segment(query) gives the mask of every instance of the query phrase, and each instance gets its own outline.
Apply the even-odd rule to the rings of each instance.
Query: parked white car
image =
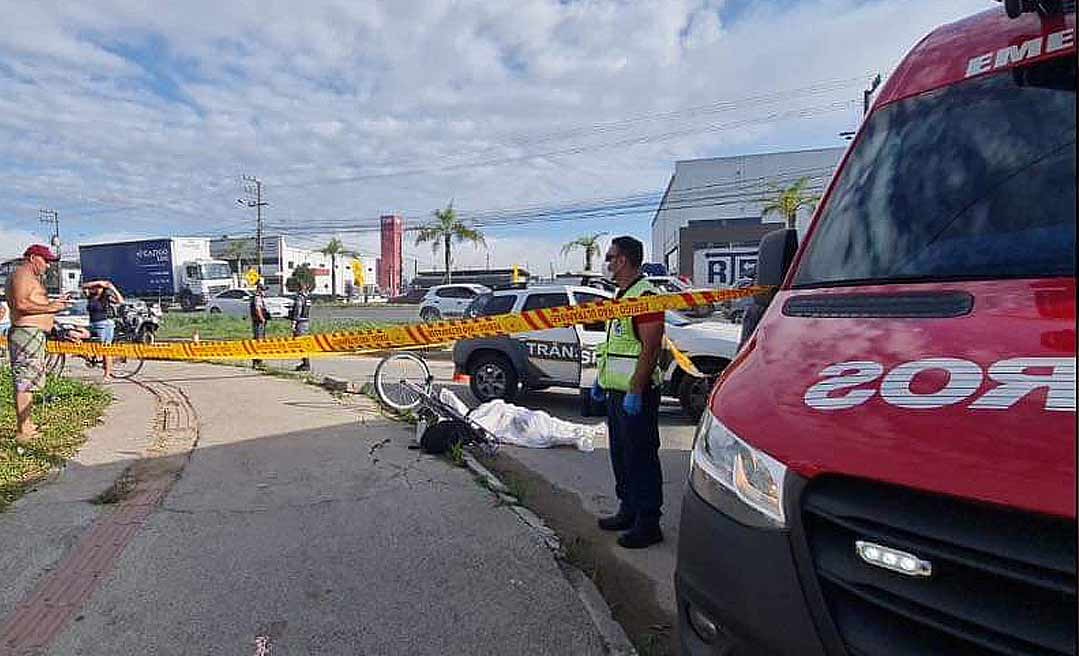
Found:
[[[466,310],[476,297],[491,290],[487,287],[479,284],[459,283],[451,283],[430,288],[420,304],[419,313],[420,319],[426,322],[436,321],[446,318],[463,316]]]
[[[674,346],[689,358],[705,378],[696,377],[686,374],[673,359],[665,363],[664,376],[664,394],[678,398],[685,413],[693,420],[699,419],[707,404],[707,398],[718,376],[736,355],[740,344],[741,325],[711,319],[694,320],[679,312],[669,311],[664,314],[666,335]]]
[[[232,316],[250,317],[250,301],[255,292],[244,289],[231,289],[219,293],[208,301],[206,308],[207,314],[222,314]],[[288,316],[293,304],[292,299],[278,296],[266,296],[265,302],[268,313],[272,318],[283,318]]]
[[[692,285],[682,277],[665,275],[667,276],[648,276],[647,280],[663,293],[679,293],[691,289]]]
[[[88,329],[90,322],[87,306],[88,301],[84,299],[74,301],[65,309],[55,314],[55,322],[65,326],[75,326]]]

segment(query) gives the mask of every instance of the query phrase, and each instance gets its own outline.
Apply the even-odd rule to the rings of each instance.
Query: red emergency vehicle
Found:
[[[676,580],[683,654],[1003,655],[1076,653],[1076,60],[1074,3],[1013,1],[938,29],[919,42],[891,75],[837,170],[800,245],[794,231],[776,231],[761,241],[758,280],[779,290],[762,304],[742,349],[716,386],[696,437],[682,512]]]

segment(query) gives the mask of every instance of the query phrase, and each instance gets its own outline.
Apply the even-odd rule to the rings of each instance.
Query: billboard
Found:
[[[755,247],[726,247],[699,249],[694,251],[693,264],[693,281],[697,286],[713,288],[729,287],[734,285],[737,280],[750,276],[756,265],[759,250]]]

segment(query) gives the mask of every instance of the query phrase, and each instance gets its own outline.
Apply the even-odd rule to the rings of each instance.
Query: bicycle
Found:
[[[377,365],[374,375],[374,390],[380,404],[399,414],[412,413],[428,425],[420,437],[420,445],[423,450],[432,453],[441,453],[447,451],[455,444],[470,445],[487,457],[494,455],[500,443],[495,435],[469,417],[468,411],[464,412],[440,399],[434,384],[434,378],[427,364],[422,358],[410,353],[396,353],[386,357]]]
[[[110,356],[111,362],[112,377],[120,379],[130,379],[140,372],[145,362],[142,358],[123,356]],[[66,366],[67,354],[59,353],[48,353],[46,357],[46,370],[48,374],[60,375]],[[86,355],[78,355],[89,369],[104,365],[104,356]],[[142,344],[146,342],[134,335],[120,334],[114,339],[113,344],[121,343]],[[71,328],[58,325],[56,327],[57,339],[63,340],[65,331]],[[99,343],[99,339],[91,338],[82,341]]]

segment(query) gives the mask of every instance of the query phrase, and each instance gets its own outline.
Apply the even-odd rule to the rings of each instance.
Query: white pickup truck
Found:
[[[511,403],[523,391],[559,387],[580,389],[582,414],[590,414],[593,407],[587,396],[596,374],[596,346],[605,340],[606,326],[601,323],[533,331],[510,336],[460,340],[453,347],[455,374],[468,375],[471,392],[481,403],[498,397]],[[666,332],[672,343],[689,358],[706,377],[698,378],[686,374],[666,352],[662,360],[665,395],[678,398],[687,415],[696,420],[705,407],[707,396],[716,377],[737,352],[740,326],[716,321],[693,321],[674,311],[666,314]],[[465,316],[487,316],[612,299],[613,294],[593,287],[558,285],[499,290],[479,295],[467,311]]]

